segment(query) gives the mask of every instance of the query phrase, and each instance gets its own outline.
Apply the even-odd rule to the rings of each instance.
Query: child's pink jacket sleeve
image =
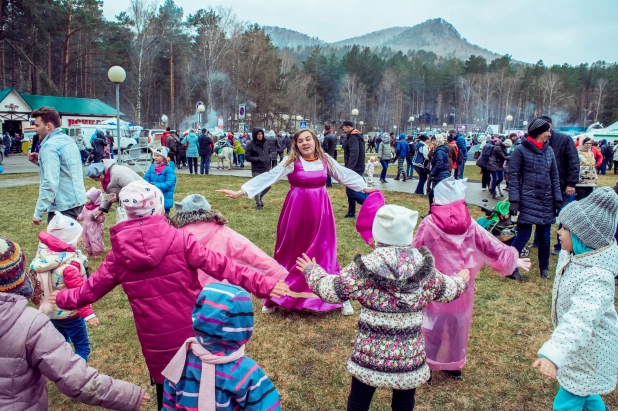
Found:
[[[473,221],[472,226],[475,231],[475,242],[479,251],[485,255],[485,263],[502,276],[507,276],[512,274],[517,267],[517,261],[519,257],[518,251],[513,247],[507,246],[486,230]]]
[[[223,255],[212,251],[199,243],[194,235],[184,231],[185,239],[185,255],[190,266],[194,269],[201,269],[207,274],[218,280],[227,280],[231,283],[240,286],[260,298],[267,298],[277,282],[276,278],[266,276],[259,274],[254,271],[236,264],[231,260]]]
[[[79,263],[71,263],[68,267],[64,269],[63,274],[65,284],[69,289],[78,288],[84,283],[84,279],[79,269]],[[79,316],[87,321],[95,316],[91,305],[87,305],[83,307],[78,309],[77,309]]]
[[[114,261],[113,251],[110,251],[107,255],[105,260],[98,270],[89,277],[89,279],[76,288],[66,289],[59,292],[56,297],[56,304],[59,308],[72,310],[84,307],[97,301],[116,287],[119,283],[113,270],[114,265]]]

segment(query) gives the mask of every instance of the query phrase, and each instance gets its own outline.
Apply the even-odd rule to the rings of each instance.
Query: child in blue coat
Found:
[[[167,216],[174,205],[174,194],[176,183],[175,167],[173,162],[168,162],[168,147],[158,147],[153,152],[154,162],[144,176],[144,180],[154,185],[162,191],[165,201],[164,203],[165,213]]]
[[[255,361],[244,354],[245,343],[251,338],[254,324],[252,297],[243,289],[230,284],[213,283],[207,285],[200,294],[192,314],[196,337],[187,340],[162,373],[166,378],[164,384],[163,411],[209,409],[221,411],[280,411],[280,397],[274,385]]]

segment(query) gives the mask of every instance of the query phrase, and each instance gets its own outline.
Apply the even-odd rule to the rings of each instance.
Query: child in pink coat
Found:
[[[206,248],[226,256],[239,265],[250,269],[262,275],[282,280],[288,275],[288,271],[276,261],[249,240],[226,225],[228,220],[220,213],[212,209],[205,197],[197,194],[187,196],[182,202],[175,202],[176,213],[171,220],[176,228],[180,228],[196,236],[197,240]],[[201,286],[218,281],[201,270],[197,270]]]
[[[91,187],[87,193],[87,201],[80,214],[78,215],[77,220],[83,224],[82,242],[88,256],[99,257],[104,252],[103,234],[104,230],[103,223],[105,220],[105,214],[101,213],[97,218],[94,214],[101,204],[103,198],[101,190]]]
[[[464,269],[470,270],[470,279],[467,291],[458,299],[449,303],[431,303],[425,308],[422,328],[426,341],[427,362],[431,370],[441,370],[447,372],[452,378],[460,379],[467,360],[466,355],[474,301],[474,280],[481,268],[486,264],[503,276],[509,276],[516,267],[528,271],[530,264],[530,259],[520,259],[516,249],[506,245],[480,226],[471,218],[465,202],[466,180],[455,180],[451,176],[437,185],[434,190],[434,202],[431,207],[431,214],[423,220],[414,239],[415,248],[427,247],[435,258],[437,270],[447,275],[452,276]]]
[[[146,363],[157,389],[158,411],[162,406],[163,385],[164,379],[161,373],[185,341],[195,335],[192,325],[192,312],[202,288],[198,279],[198,269],[207,272],[218,280],[226,279],[232,284],[238,285],[261,298],[285,295],[288,289],[284,283],[274,278],[262,276],[247,268],[238,265],[227,257],[203,247],[192,234],[173,227],[164,215],[164,196],[158,188],[144,181],[136,181],[123,188],[119,194],[119,202],[129,220],[114,225],[110,230],[111,250],[97,271],[79,288],[61,291],[53,298],[59,307],[66,309],[74,309],[96,302],[120,284],[124,288],[133,312],[138,336]]]

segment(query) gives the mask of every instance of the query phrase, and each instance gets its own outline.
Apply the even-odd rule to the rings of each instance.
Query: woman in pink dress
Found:
[[[295,269],[296,259],[304,253],[313,258],[328,272],[338,273],[340,269],[337,260],[337,240],[335,222],[331,203],[325,186],[328,175],[352,190],[370,192],[363,178],[353,171],[345,168],[322,151],[318,138],[313,131],[305,129],[297,132],[292,139],[294,143],[289,155],[270,171],[255,177],[243,185],[239,191],[223,190],[218,191],[233,199],[243,196],[250,198],[287,176],[290,186],[290,190],[283,205],[278,224],[274,259],[290,272],[285,281],[291,291],[287,296],[265,300],[263,313],[272,313],[277,305],[292,309],[308,309],[316,311],[328,311],[342,306],[326,303],[312,293],[300,271]],[[343,303],[342,312],[345,316],[354,313],[349,301]]]

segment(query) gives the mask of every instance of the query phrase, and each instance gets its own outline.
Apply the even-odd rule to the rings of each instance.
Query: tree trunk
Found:
[[[51,35],[48,35],[47,54],[47,72],[48,82],[52,82],[51,62],[52,58],[51,57]]]
[[[168,121],[172,124],[176,124],[171,122],[175,120],[174,112],[175,114],[175,100],[174,67],[174,61],[173,46],[173,42],[170,42],[169,50],[170,58],[170,112],[168,116],[169,120]]]
[[[68,83],[69,61],[69,52],[71,32],[71,26],[73,11],[73,0],[69,0],[68,9],[68,13],[66,35],[63,53],[64,54],[63,77],[63,96],[67,97]]]
[[[1,40],[0,41],[0,46],[1,60],[0,58],[1,63],[1,67],[2,85],[3,89],[7,89],[6,82],[5,61],[5,40],[3,39]]]

